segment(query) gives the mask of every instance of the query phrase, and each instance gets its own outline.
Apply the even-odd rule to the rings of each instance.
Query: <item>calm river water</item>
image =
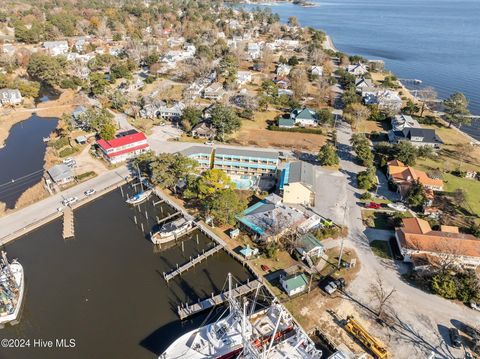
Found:
[[[75,210],[75,239],[62,240],[62,222],[57,220],[8,245],[6,249],[10,258],[18,257],[26,271],[26,294],[21,321],[18,325],[0,330],[2,338],[56,339],[60,338],[75,339],[75,348],[57,350],[32,348],[0,350],[0,358],[30,359],[55,358],[154,358],[179,335],[200,325],[205,314],[180,323],[176,313],[177,305],[186,300],[193,302],[199,297],[203,298],[222,289],[229,271],[244,282],[251,276],[243,266],[221,251],[167,285],[162,274],[213,244],[201,234],[197,243],[195,231],[184,242],[184,253],[178,244],[162,251],[156,250],[133,221],[136,215],[139,224],[143,222],[147,232],[153,224],[153,212],[161,218],[173,210],[165,206],[154,209],[150,202],[147,207],[149,221],[144,216],[146,205],[137,210],[126,205],[118,189],[87,205]]]
[[[313,0],[317,7],[303,7],[287,3],[275,3],[266,6],[280,15],[282,21],[287,21],[289,16],[296,16],[302,25],[325,30],[332,38],[336,47],[340,50],[350,54],[358,54],[371,59],[381,59],[385,61],[386,67],[400,78],[409,79],[421,79],[426,86],[433,86],[443,99],[455,91],[463,91],[470,101],[472,113],[480,114],[480,1],[476,0],[328,0]],[[465,130],[480,139],[480,121],[476,121],[472,128]]]
[[[43,142],[43,137],[48,137],[57,125],[57,119],[53,118],[42,118],[34,114],[31,117],[14,125],[11,129],[8,137],[5,141],[5,147],[0,148],[0,202],[4,202],[7,208],[14,208],[17,201],[24,191],[31,187],[40,181],[43,175],[44,158],[47,144]]]

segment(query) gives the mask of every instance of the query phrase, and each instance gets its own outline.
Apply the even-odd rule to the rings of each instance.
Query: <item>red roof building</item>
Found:
[[[149,150],[150,148],[145,135],[141,132],[133,132],[135,133],[119,134],[116,138],[107,141],[102,139],[97,141],[102,156],[109,162],[113,164],[125,161],[140,154]]]

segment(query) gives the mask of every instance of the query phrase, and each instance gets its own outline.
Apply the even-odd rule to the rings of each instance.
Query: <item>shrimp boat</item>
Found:
[[[275,301],[266,308],[254,313],[255,301],[250,304],[245,300],[242,306],[232,295],[231,275],[229,273],[229,290],[227,296],[229,305],[228,309],[228,315],[222,319],[223,315],[215,322],[191,331],[179,337],[160,355],[158,359],[175,359],[179,358],[194,359],[214,358],[219,359],[242,358],[254,359],[267,358],[290,358],[321,359],[322,352],[316,349],[313,342],[301,329],[281,305]]]
[[[7,323],[16,324],[20,311],[24,294],[24,270],[22,265],[15,259],[9,262],[4,251],[1,252],[0,269],[0,327]]]
[[[160,229],[160,230],[152,234],[151,239],[154,244],[163,244],[171,241],[175,239],[189,231],[193,226],[193,222],[182,217],[175,220],[164,224]]]

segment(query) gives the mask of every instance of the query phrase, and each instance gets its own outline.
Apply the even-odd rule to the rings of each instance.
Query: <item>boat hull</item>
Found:
[[[175,240],[177,238],[178,238],[188,232],[192,227],[192,223],[190,223],[180,230],[176,231],[173,233],[165,235],[162,235],[161,232],[157,232],[153,234],[152,233],[151,240],[152,242],[157,245],[168,243]]]
[[[134,205],[142,203],[148,199],[152,192],[153,191],[146,191],[141,194],[138,194],[133,197],[128,199],[125,201],[127,204]]]
[[[19,316],[21,308],[22,307],[25,288],[25,283],[23,266],[17,262],[10,266],[18,266],[20,272],[21,277],[19,285],[19,290],[18,299],[17,303],[13,312],[9,314],[0,316],[0,326],[4,326],[5,324],[9,324],[14,325],[18,323]]]

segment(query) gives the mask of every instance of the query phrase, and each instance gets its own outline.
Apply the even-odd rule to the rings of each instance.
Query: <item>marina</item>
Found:
[[[18,257],[22,262],[27,276],[26,289],[28,297],[24,304],[20,324],[2,329],[2,335],[11,338],[76,338],[76,348],[66,348],[53,352],[25,348],[21,351],[8,349],[2,351],[2,358],[57,358],[120,357],[153,358],[163,352],[168,344],[184,333],[197,327],[206,317],[201,313],[183,322],[179,320],[177,308],[180,303],[196,301],[220,290],[229,271],[244,282],[253,277],[244,267],[224,251],[219,251],[181,276],[171,280],[167,286],[162,274],[175,268],[175,263],[186,262],[211,246],[212,240],[201,231],[189,233],[178,243],[159,250],[149,240],[148,233],[142,232],[141,224],[146,230],[156,223],[155,217],[167,216],[177,211],[166,203],[152,205],[160,199],[155,196],[138,206],[132,207],[125,204],[120,187],[74,210],[75,220],[75,238],[64,241],[62,233],[63,223],[59,218],[6,245],[10,258]],[[134,191],[128,185],[121,188],[125,195]],[[43,290],[48,282],[49,290]]]

